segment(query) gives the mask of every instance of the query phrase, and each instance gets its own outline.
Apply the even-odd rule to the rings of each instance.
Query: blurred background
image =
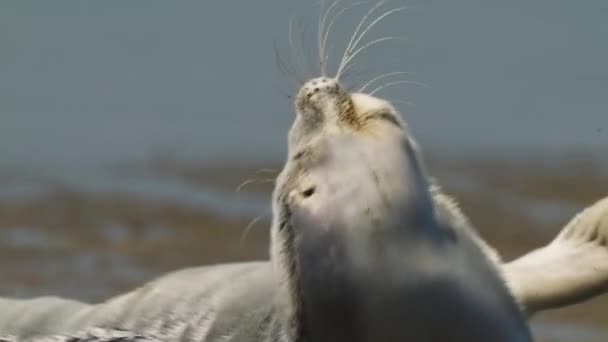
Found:
[[[282,59],[294,65],[288,42],[289,17],[298,15],[294,29],[310,65],[314,65],[315,43],[306,36],[314,36],[318,11],[317,2],[267,0],[261,1],[18,1],[0,2],[0,295],[15,297],[58,295],[97,302],[174,269],[218,262],[267,258],[269,207],[272,180],[281,167],[286,149],[286,132],[294,116],[290,96],[297,88],[293,72],[283,72],[275,57],[275,45]],[[369,39],[390,35],[407,36],[406,43],[379,45],[363,55],[347,85],[356,86],[382,72],[411,71],[407,78],[430,85],[393,87],[378,94],[398,106],[425,153],[432,174],[456,197],[481,233],[509,259],[548,242],[573,215],[608,192],[608,2],[602,0],[520,0],[504,1],[396,0],[390,6],[408,5],[408,10],[393,16],[370,32]],[[604,341],[608,333],[608,297],[535,317],[534,329],[540,341]],[[345,14],[335,26],[328,51],[334,67],[366,7]]]

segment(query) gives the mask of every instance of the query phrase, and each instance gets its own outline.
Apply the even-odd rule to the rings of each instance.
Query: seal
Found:
[[[284,301],[282,318],[290,341],[525,341],[531,340],[526,320],[492,260],[486,256],[467,227],[459,225],[439,209],[433,197],[432,186],[416,142],[396,109],[387,101],[367,94],[347,92],[336,78],[320,77],[309,81],[302,86],[295,100],[296,118],[289,132],[287,161],[277,180],[273,197],[272,252],[271,256],[278,279],[279,296]]]
[[[503,266],[504,275],[514,294],[518,299],[529,315],[546,310],[558,308],[584,301],[604,293],[608,290],[608,197],[598,201],[578,214],[565,226],[554,240],[546,246],[533,251]]]
[[[574,218],[551,244],[504,265],[497,253],[480,238],[453,199],[443,193],[427,173],[421,151],[400,114],[391,103],[374,95],[383,85],[370,92],[349,92],[340,80],[357,54],[384,38],[363,43],[362,38],[385,17],[401,9],[390,9],[364,25],[381,3],[369,10],[352,36],[333,78],[327,75],[326,42],[335,18],[351,7],[337,8],[338,0],[321,13],[319,35],[321,77],[310,79],[299,88],[294,103],[296,116],[287,137],[288,151],[285,165],[277,179],[272,198],[273,215],[271,231],[270,261],[216,265],[177,271],[103,303],[91,304],[59,298],[38,298],[27,300],[0,299],[0,337],[8,335],[7,341],[206,341],[266,342],[471,341],[531,341],[526,315],[588,299],[605,291],[608,277],[608,199],[598,202]],[[397,72],[375,77],[370,83]],[[331,8],[337,13],[329,19]]]

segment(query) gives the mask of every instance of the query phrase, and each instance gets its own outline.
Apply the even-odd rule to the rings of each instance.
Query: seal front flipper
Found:
[[[587,208],[578,214],[567,224],[553,241],[546,246],[531,252],[513,261],[503,265],[504,273],[511,289],[529,315],[540,311],[562,307],[589,299],[608,291],[608,196]]]

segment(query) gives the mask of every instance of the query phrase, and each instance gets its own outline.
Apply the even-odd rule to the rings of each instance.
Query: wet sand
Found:
[[[49,294],[96,301],[132,288],[163,273],[184,267],[222,262],[268,258],[268,205],[273,178],[281,167],[279,162],[262,162],[243,165],[236,162],[210,164],[169,160],[155,160],[147,163],[112,165],[110,172],[121,179],[111,186],[89,188],[52,179],[42,179],[13,170],[0,170],[0,293],[5,296],[24,297]],[[508,259],[547,243],[574,214],[608,193],[608,172],[593,159],[582,156],[564,161],[543,159],[511,161],[483,159],[429,159],[430,170],[448,192],[457,198],[482,235]],[[538,316],[534,326],[540,341],[600,341],[608,326],[607,297]],[[244,209],[232,211],[218,210],[223,204],[208,205],[191,194],[211,190],[213,194],[224,194],[225,205]],[[172,185],[151,192],[147,187],[122,187],[143,179]],[[31,184],[43,188],[38,191],[26,191]],[[249,229],[245,228],[259,215],[263,216]]]

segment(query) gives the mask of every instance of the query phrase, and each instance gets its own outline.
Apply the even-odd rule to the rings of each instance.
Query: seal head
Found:
[[[273,196],[272,259],[279,284],[278,298],[284,326],[292,340],[331,341],[465,341],[528,341],[529,333],[524,319],[495,267],[483,253],[467,231],[460,230],[438,212],[431,191],[431,185],[416,143],[395,108],[385,100],[361,93],[350,93],[335,79],[321,77],[305,82],[295,98],[296,118],[289,132],[287,161],[277,180]]]

